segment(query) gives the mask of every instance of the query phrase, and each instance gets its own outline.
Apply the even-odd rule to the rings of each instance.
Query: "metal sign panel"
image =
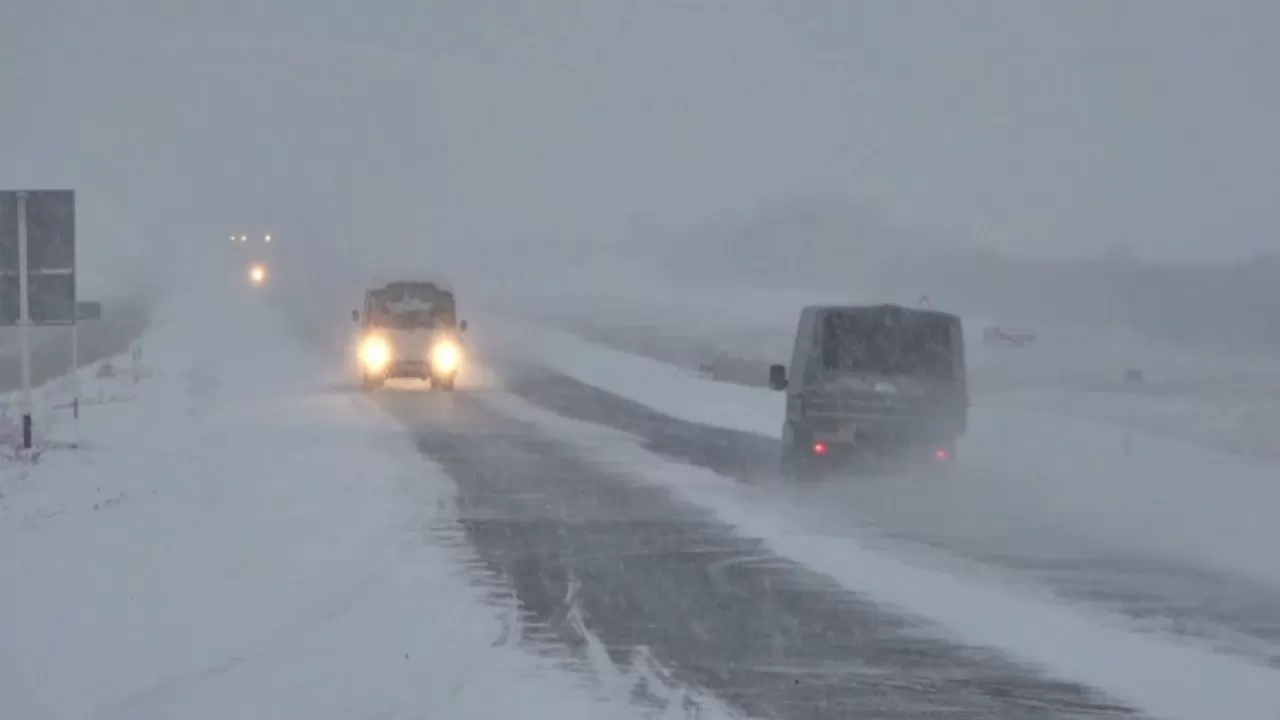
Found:
[[[0,276],[0,325],[9,326],[18,324],[20,311],[19,298],[19,277],[15,274]]]
[[[74,274],[75,264],[75,211],[74,192],[69,190],[46,190],[27,192],[28,270],[34,272],[46,272],[53,271]]]
[[[75,278],[74,273],[58,274],[30,275],[28,283],[29,309],[32,325],[66,325],[75,323],[76,315],[76,297]]]
[[[0,191],[0,323],[12,325],[19,321],[19,245],[17,212],[19,192],[25,192],[27,239],[28,298],[30,319],[33,325],[72,325],[76,320],[75,244],[75,213],[74,190]]]
[[[12,191],[0,191],[0,274],[9,273],[17,274],[19,267],[18,229],[17,208],[17,193]]]
[[[32,275],[28,279],[29,312],[32,325],[67,325],[72,323],[75,316],[74,287],[74,276],[69,274]],[[18,325],[20,312],[19,295],[19,278],[16,274],[0,277],[0,325]]]
[[[102,317],[102,303],[97,301],[81,301],[76,303],[76,315],[78,321],[95,320],[100,320]]]

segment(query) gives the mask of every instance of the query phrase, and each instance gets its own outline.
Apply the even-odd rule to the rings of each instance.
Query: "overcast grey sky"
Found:
[[[1280,244],[1280,50],[1271,42],[1280,28],[1280,3],[1269,0],[996,1],[878,0],[388,0],[360,4],[330,0],[7,0],[0,28],[0,186],[69,186],[78,189],[85,259],[154,254],[161,240],[172,253],[255,223],[299,236],[345,238],[393,258],[407,242],[568,243],[609,246],[650,223],[675,229],[731,221],[763,204],[815,193],[863,203],[910,227],[964,242],[1035,254],[1068,254],[1122,242],[1152,256],[1227,258]]]

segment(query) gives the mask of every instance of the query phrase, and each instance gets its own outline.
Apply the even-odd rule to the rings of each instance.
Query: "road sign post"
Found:
[[[78,436],[79,430],[78,421],[82,396],[82,389],[79,364],[79,346],[78,329],[81,320],[99,320],[102,316],[102,307],[100,302],[77,302],[75,308],[75,321],[72,326],[71,345],[71,368],[73,383],[73,396],[72,405],[73,419],[76,424],[76,431]]]
[[[21,346],[23,448],[30,449],[33,445],[32,419],[34,404],[31,374],[30,335],[32,326],[72,325],[73,354],[79,355],[76,336],[75,209],[74,192],[69,190],[0,191],[0,325],[18,326]]]
[[[31,449],[33,442],[33,429],[32,425],[33,401],[31,382],[29,285],[28,251],[27,192],[18,192],[16,196],[17,220],[19,312],[22,394],[22,440],[24,449]]]
[[[79,344],[78,331],[79,323],[77,318],[72,327],[71,340],[71,359],[72,389],[73,393],[72,404],[73,422],[75,426],[76,438],[76,445],[79,446],[79,427],[78,423],[81,394],[79,359]]]

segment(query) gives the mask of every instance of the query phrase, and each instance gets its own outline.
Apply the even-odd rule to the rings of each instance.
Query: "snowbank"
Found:
[[[666,414],[695,422],[776,437],[780,429],[785,400],[782,394],[728,383],[708,382],[689,370],[648,358],[616,350],[587,341],[570,332],[486,316],[476,323],[473,340],[491,352],[544,363],[586,383],[636,400]]]

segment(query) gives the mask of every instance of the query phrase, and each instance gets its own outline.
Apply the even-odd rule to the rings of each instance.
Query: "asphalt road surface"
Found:
[[[413,431],[421,451],[442,465],[461,489],[452,520],[480,558],[474,582],[490,591],[499,584],[516,597],[523,617],[522,642],[584,652],[588,633],[604,642],[614,663],[623,668],[650,654],[684,684],[709,691],[721,700],[758,718],[1054,718],[1135,717],[1135,713],[1087,688],[1054,680],[985,648],[959,646],[921,632],[918,625],[836,586],[831,580],[770,554],[759,539],[739,536],[706,513],[624,475],[605,472],[581,460],[571,448],[484,403],[484,388],[449,394],[390,389],[376,394],[381,407]],[[766,452],[758,439],[699,433],[637,408],[616,406],[598,391],[545,372],[511,369],[507,378],[517,393],[560,412],[644,432],[655,451],[690,462],[743,470],[750,452]]]

